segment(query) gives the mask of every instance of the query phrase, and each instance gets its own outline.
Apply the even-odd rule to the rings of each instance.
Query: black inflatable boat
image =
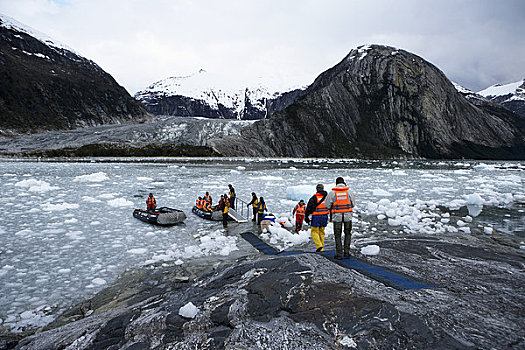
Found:
[[[218,221],[222,221],[222,213],[220,209],[216,206],[211,209],[214,211],[207,211],[196,206],[193,206],[192,211],[192,212],[200,217],[201,217],[208,220]]]
[[[183,222],[186,218],[185,213],[181,210],[165,207],[161,207],[153,211],[149,211],[141,209],[134,209],[133,216],[138,219],[147,223],[165,226],[172,225]]]

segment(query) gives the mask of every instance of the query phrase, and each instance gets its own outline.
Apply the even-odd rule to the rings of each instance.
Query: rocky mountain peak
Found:
[[[471,103],[456,91],[455,87],[439,69],[415,54],[391,47],[378,45],[367,45],[354,49],[338,64],[320,75],[298,100],[270,120],[256,123],[244,133],[248,139],[259,138],[267,155],[349,157],[402,156],[444,158],[514,157],[518,153],[523,157],[524,129],[514,114],[488,111]]]
[[[84,126],[142,120],[148,116],[147,112],[108,74],[92,61],[83,57],[56,41],[2,14],[0,18],[0,133],[7,134],[22,132],[34,132],[53,129],[70,129]]]

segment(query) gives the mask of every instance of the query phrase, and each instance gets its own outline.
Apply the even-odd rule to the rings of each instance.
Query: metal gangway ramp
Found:
[[[228,215],[234,220],[239,223],[243,223],[248,222],[249,214],[250,216],[250,211],[248,207],[246,205],[247,203],[242,200],[238,198],[235,198],[235,207],[236,209],[229,208],[229,210]]]

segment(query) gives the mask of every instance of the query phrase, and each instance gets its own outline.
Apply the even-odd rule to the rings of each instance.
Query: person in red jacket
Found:
[[[301,230],[303,222],[305,215],[306,206],[303,200],[300,200],[298,204],[296,206],[293,211],[293,215],[297,216],[296,217],[296,230],[297,232]]]
[[[152,193],[150,193],[148,198],[146,202],[147,206],[147,210],[150,211],[154,211],[156,208],[156,201]]]

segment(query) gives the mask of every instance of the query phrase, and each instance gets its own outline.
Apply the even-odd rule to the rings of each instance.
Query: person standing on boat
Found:
[[[212,205],[212,198],[210,194],[208,193],[210,192],[206,192],[205,196],[204,197],[205,201],[209,202],[210,206]]]
[[[292,214],[296,216],[296,230],[297,232],[301,230],[303,222],[305,216],[305,212],[306,206],[303,200],[301,199],[294,209]]]
[[[146,202],[147,206],[147,211],[154,211],[156,208],[156,201],[152,193],[149,193],[149,196]]]
[[[223,216],[222,217],[223,227],[227,228],[227,222],[229,210],[229,202],[226,195],[221,195],[221,199],[219,203],[219,208],[222,212]]]
[[[235,203],[236,195],[235,190],[231,184],[228,185],[229,189],[229,193],[230,207],[233,209],[235,209]]]
[[[346,258],[350,257],[350,248],[352,224],[352,218],[355,196],[353,192],[351,192],[342,177],[338,177],[336,180],[336,185],[328,195],[326,201],[326,206],[330,211],[331,209],[336,251],[335,259],[341,260],[344,252],[344,257]],[[343,225],[344,227],[344,247],[342,243],[342,237]]]
[[[253,216],[252,221],[256,222],[258,207],[258,199],[255,192],[252,192],[252,197],[251,201],[247,204],[247,207],[251,205],[252,205],[253,212]]]
[[[257,224],[260,224],[263,219],[264,214],[265,210],[266,212],[268,211],[263,197],[261,197],[260,196],[259,201],[257,208]]]
[[[305,219],[306,223],[311,223],[311,235],[316,246],[316,252],[320,252],[324,250],[325,229],[328,223],[328,217],[329,211],[325,203],[327,193],[324,189],[324,185],[318,184],[316,187],[316,193],[312,196],[308,202],[305,213]],[[311,221],[308,215],[312,216]]]

